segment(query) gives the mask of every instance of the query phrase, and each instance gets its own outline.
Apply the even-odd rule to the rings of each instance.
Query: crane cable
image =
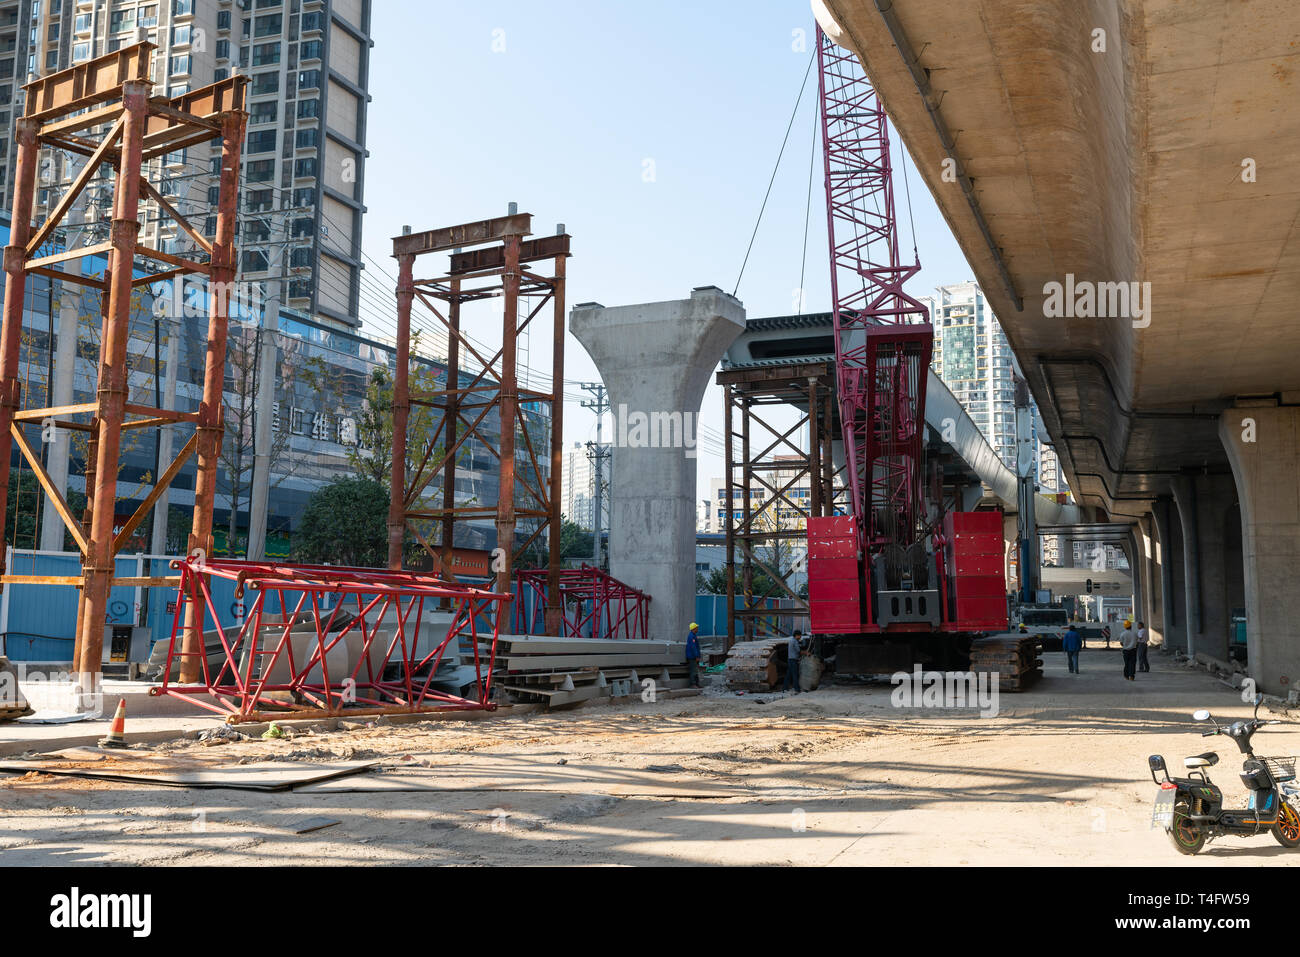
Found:
[[[736,295],[752,249],[787,143],[804,94],[812,66],[816,58],[816,49],[810,57],[788,125],[759,212],[732,295]]]

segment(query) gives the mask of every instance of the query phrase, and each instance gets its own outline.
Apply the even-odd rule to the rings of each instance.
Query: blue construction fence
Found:
[[[5,585],[0,600],[0,652],[14,661],[63,662],[72,661],[79,596],[76,586],[18,583]],[[150,643],[170,638],[176,608],[177,594],[176,586],[134,587],[117,586],[110,590],[107,624],[142,624],[150,629]],[[7,553],[7,572],[12,575],[75,577],[81,575],[81,561],[78,553],[38,551],[10,548]],[[179,573],[170,567],[173,556],[118,555],[115,567],[117,577],[151,577],[174,576]],[[233,582],[213,578],[210,587],[223,626],[237,622],[238,612]]]

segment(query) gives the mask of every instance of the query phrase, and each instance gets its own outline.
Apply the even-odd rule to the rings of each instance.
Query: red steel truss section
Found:
[[[648,615],[650,596],[589,565],[583,564],[580,568],[562,570],[559,574],[560,607],[563,612],[561,635],[565,637],[593,637],[623,639],[644,639],[648,637]],[[537,621],[536,609],[550,607],[547,603],[548,570],[543,569],[517,571],[517,594],[519,598],[516,615],[516,627],[526,634],[542,634],[545,621]]]
[[[921,533],[925,382],[932,351],[933,333],[926,307],[903,291],[904,283],[921,269],[918,261],[900,265],[887,118],[883,106],[853,53],[835,45],[818,29],[819,87],[824,153],[839,401],[852,505],[861,546],[867,554],[887,544],[910,545]]]
[[[494,709],[490,696],[502,605],[513,597],[413,573],[331,566],[297,565],[189,558],[172,563],[180,572],[179,596],[162,684],[149,693],[173,695],[225,716],[229,723],[303,717]],[[477,697],[474,701],[432,688],[436,672],[448,648],[463,637],[472,645]],[[239,624],[222,626],[209,585],[212,577],[236,582],[236,599],[252,596]],[[430,625],[419,626],[428,601],[430,610],[445,599],[452,608],[445,634],[426,638]],[[219,650],[194,652],[182,647],[187,616],[203,625],[205,645],[220,644]],[[172,682],[173,666],[195,658],[191,668],[201,675],[201,683]],[[486,657],[480,654],[481,643],[488,646]]]

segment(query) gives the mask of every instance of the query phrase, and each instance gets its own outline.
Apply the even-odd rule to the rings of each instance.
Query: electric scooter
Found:
[[[1163,755],[1151,755],[1148,760],[1151,776],[1160,789],[1155,802],[1152,826],[1162,825],[1178,852],[1189,855],[1197,854],[1207,841],[1221,835],[1248,837],[1268,832],[1285,848],[1300,847],[1300,812],[1282,796],[1281,783],[1295,780],[1295,758],[1257,757],[1252,750],[1251,737],[1261,726],[1282,723],[1274,719],[1259,720],[1257,712],[1264,696],[1256,695],[1254,717],[1248,721],[1237,721],[1225,727],[1219,725],[1205,708],[1193,713],[1196,721],[1209,721],[1215,725],[1213,730],[1202,732],[1203,737],[1223,734],[1230,737],[1245,757],[1241,778],[1250,793],[1246,808],[1224,809],[1222,791],[1211,782],[1206,769],[1218,763],[1218,753],[1208,752],[1184,758],[1183,764],[1190,771],[1186,778],[1170,778]]]

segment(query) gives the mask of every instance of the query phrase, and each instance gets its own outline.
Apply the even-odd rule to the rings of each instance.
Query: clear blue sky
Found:
[[[376,313],[391,300],[391,239],[405,223],[418,230],[503,215],[510,200],[534,215],[534,234],[547,234],[561,221],[573,237],[567,302],[598,301],[608,306],[687,297],[692,287],[713,284],[731,293],[813,48],[813,20],[807,0],[666,0],[657,3],[499,0],[379,0],[375,3],[363,246],[373,261],[366,269],[371,308],[362,314],[375,331],[384,331]],[[750,317],[793,313],[800,274],[816,93],[814,66],[739,293]],[[910,287],[915,295],[929,294],[933,286],[973,276],[914,168],[909,171],[923,270]],[[805,312],[829,308],[825,210],[818,148],[808,237]],[[580,343],[567,337],[566,380],[597,380],[598,375]],[[566,404],[566,442],[594,438],[594,417],[576,404]],[[703,401],[702,423],[721,432],[721,393],[712,386]],[[721,458],[703,447],[699,462],[700,494],[721,471]],[[549,371],[549,345],[539,331],[529,361]],[[499,342],[499,330],[487,322],[469,333],[484,342]],[[902,182],[898,184],[904,248],[910,249]],[[795,50],[797,29],[806,33],[802,51]],[[427,275],[441,266],[429,256]]]

